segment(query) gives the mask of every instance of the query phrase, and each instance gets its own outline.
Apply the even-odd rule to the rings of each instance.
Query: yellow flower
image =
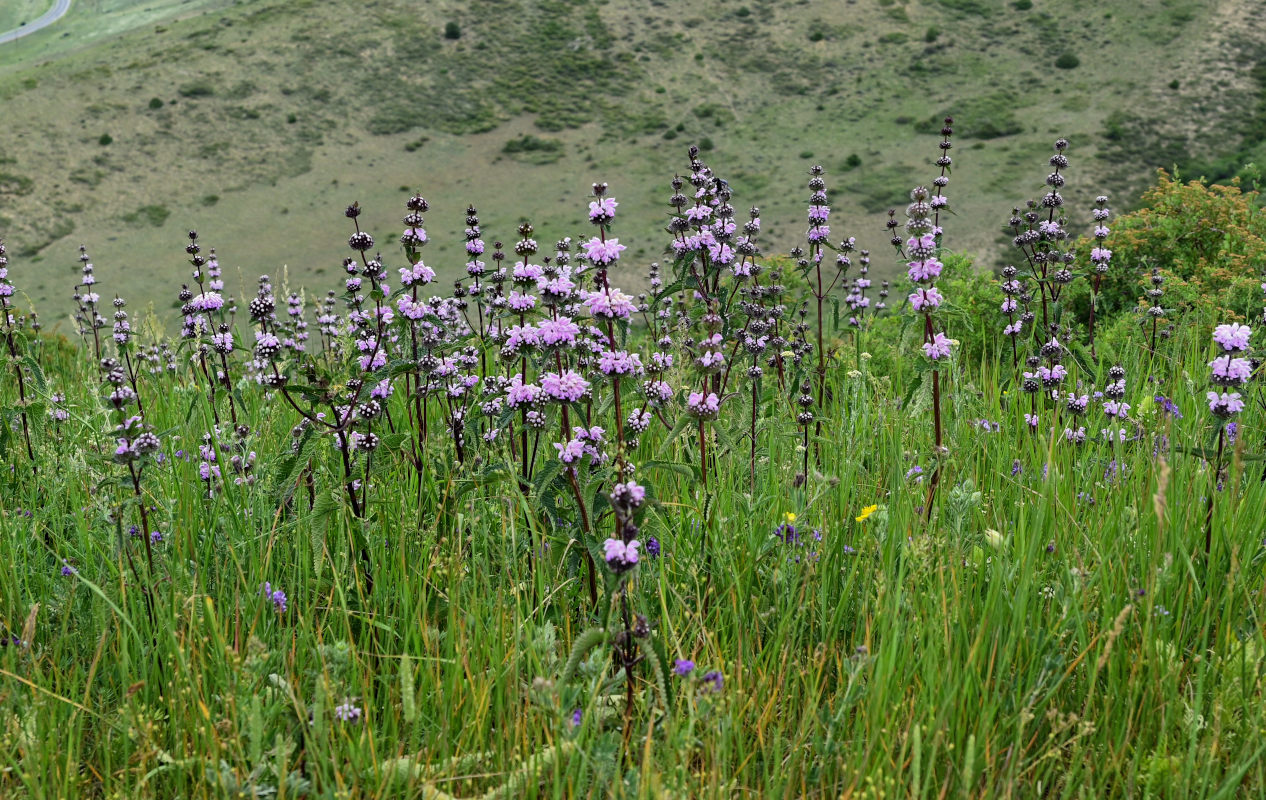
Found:
[[[878,510],[878,505],[871,505],[862,509],[861,514],[854,518],[856,521],[861,522],[865,520],[875,512]]]
[[[791,524],[794,523],[798,516],[793,512],[784,512],[784,519],[787,524]]]

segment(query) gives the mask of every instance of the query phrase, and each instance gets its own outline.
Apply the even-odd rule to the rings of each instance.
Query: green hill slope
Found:
[[[432,202],[428,259],[445,275],[461,270],[460,233],[467,203],[478,205],[487,239],[510,239],[520,217],[531,217],[542,241],[583,232],[582,200],[591,181],[607,180],[622,203],[620,235],[638,264],[659,257],[668,180],[692,142],[714,150],[709,160],[733,181],[739,204],[763,207],[768,249],[788,249],[800,239],[805,169],[823,163],[837,208],[834,230],[881,252],[883,211],[928,174],[940,114],[953,112],[961,138],[953,194],[958,214],[947,227],[950,246],[987,253],[1010,207],[1038,190],[1050,140],[1064,134],[1073,142],[1070,203],[1084,205],[1100,191],[1125,196],[1149,182],[1154,166],[1210,162],[1254,143],[1242,109],[1258,107],[1261,88],[1252,65],[1266,46],[1246,3],[941,0],[708,1],[685,4],[663,0],[419,3],[391,0],[346,4],[293,0],[154,2],[81,0],[63,22],[0,51],[0,90],[7,134],[0,142],[0,230],[14,252],[49,266],[27,289],[49,317],[67,309],[78,243],[88,244],[104,288],[167,308],[183,267],[183,231],[194,226],[247,285],[262,271],[323,291],[337,278],[341,206],[358,199],[381,243],[395,236],[405,190],[420,189]]]

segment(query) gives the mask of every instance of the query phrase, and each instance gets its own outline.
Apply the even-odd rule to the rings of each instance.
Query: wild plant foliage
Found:
[[[333,796],[347,785],[433,797],[645,792],[660,784],[692,796],[872,789],[877,775],[907,774],[909,794],[1068,790],[1123,730],[1147,749],[1086,780],[1104,797],[1162,785],[1172,771],[1189,790],[1266,784],[1249,757],[1262,712],[1231,705],[1262,691],[1260,604],[1248,594],[1266,559],[1257,522],[1266,497],[1261,362],[1266,305],[1191,308],[1182,320],[1165,307],[1167,267],[1115,258],[1106,196],[1092,203],[1088,238],[1076,239],[1064,214],[1069,142],[1057,140],[1041,197],[1014,208],[1007,225],[1016,262],[969,291],[950,222],[953,120],[946,117],[932,165],[885,231],[911,287],[899,304],[872,285],[870,251],[833,214],[825,169],[809,168],[805,239],[782,252],[762,234],[762,214],[693,148],[667,185],[662,262],[633,266],[620,235],[620,194],[598,181],[574,231],[542,246],[534,222],[494,236],[471,205],[462,216],[463,265],[427,263],[429,202],[419,193],[405,199],[399,225],[379,226],[376,210],[347,205],[339,286],[316,296],[264,274],[239,298],[226,285],[220,252],[189,231],[177,321],[135,316],[80,247],[73,298],[77,343],[49,335],[17,301],[20,271],[0,252],[5,367],[1,549],[20,578],[0,591],[0,752],[0,785],[10,797],[65,795]],[[1184,670],[1211,689],[1183,700],[1218,729],[1169,712],[1153,729],[1103,697],[1122,691],[1141,705],[1185,685]],[[1143,310],[1125,333],[1098,304],[1129,270]],[[996,717],[945,720],[943,704],[973,693],[987,649],[989,690],[975,700]],[[61,772],[41,736],[71,724],[80,771]],[[961,310],[983,297],[1006,321],[972,319]],[[992,326],[977,361],[963,353],[976,324]],[[1066,301],[1079,290],[1090,298],[1084,315]],[[1199,750],[1209,765],[1170,761]],[[873,717],[899,714],[880,732]]]

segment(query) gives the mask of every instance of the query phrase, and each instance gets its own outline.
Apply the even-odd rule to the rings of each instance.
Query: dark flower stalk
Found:
[[[4,243],[0,239],[0,314],[3,318],[4,337],[10,362],[14,371],[19,391],[19,414],[21,422],[25,447],[33,474],[38,475],[38,466],[34,455],[27,411],[28,400],[25,373],[21,363],[21,357],[11,299],[16,291],[8,276],[8,260]]]
[[[808,258],[814,271],[814,278],[809,288],[816,302],[817,378],[817,404],[820,412],[825,406],[825,393],[826,357],[824,345],[824,331],[825,325],[823,304],[830,289],[824,286],[822,273],[823,245],[830,237],[830,229],[828,225],[830,211],[822,167],[816,165],[810,168],[808,221],[809,227],[806,235],[809,247]],[[837,282],[849,263],[845,261],[837,265]]]
[[[1126,428],[1122,426],[1129,418],[1130,404],[1125,402],[1126,390],[1126,370],[1120,365],[1115,365],[1108,370],[1108,382],[1102,392],[1103,400],[1102,407],[1108,427],[1101,430],[1101,435],[1108,443],[1110,458],[1106,474],[1107,479],[1114,479],[1118,470],[1118,462],[1115,456],[1116,443],[1125,441],[1128,434]]]
[[[1161,299],[1164,293],[1163,289],[1164,277],[1161,273],[1159,267],[1153,267],[1149,280],[1151,285],[1146,291],[1150,304],[1146,313],[1151,322],[1151,334],[1149,346],[1149,356],[1154,356],[1156,351],[1157,337],[1159,321],[1165,317],[1166,311],[1161,305]]]
[[[81,280],[75,287],[73,298],[77,305],[76,319],[81,337],[87,338],[90,331],[92,337],[94,361],[99,363],[102,357],[99,331],[105,326],[106,322],[98,311],[99,295],[95,289],[96,279],[93,265],[90,261],[84,245],[80,245],[78,259],[81,263]]]
[[[1205,555],[1207,559],[1211,552],[1214,497],[1220,491],[1222,483],[1223,456],[1228,434],[1228,424],[1246,407],[1239,391],[1226,391],[1242,387],[1252,378],[1253,365],[1245,356],[1249,350],[1252,331],[1249,326],[1232,323],[1218,325],[1212,334],[1218,355],[1208,365],[1211,371],[1210,381],[1214,388],[1207,393],[1208,405],[1218,427],[1217,449],[1206,508],[1205,529]]]
[[[403,219],[405,227],[401,239],[408,265],[399,269],[400,280],[408,292],[398,297],[396,308],[408,327],[410,368],[405,374],[406,408],[414,435],[411,439],[412,457],[419,493],[423,490],[424,459],[428,429],[424,379],[420,371],[421,348],[420,336],[425,335],[424,320],[430,310],[421,301],[419,291],[435,280],[435,272],[423,262],[420,251],[428,240],[422,215],[429,210],[429,203],[419,194],[413,194],[406,203],[407,212]]]
[[[1000,288],[1005,297],[999,309],[1006,316],[1007,322],[1002,334],[1011,341],[1013,371],[1018,369],[1019,363],[1017,340],[1026,322],[1031,322],[1033,315],[1026,309],[1031,297],[1018,277],[1020,273],[1014,265],[1008,265],[1002,269]],[[1020,310],[1023,303],[1024,311]]]
[[[127,556],[130,567],[145,595],[149,614],[153,617],[152,581],[156,578],[153,547],[156,538],[149,515],[150,507],[141,488],[146,465],[160,453],[162,442],[145,420],[142,401],[138,391],[130,355],[132,337],[124,300],[116,297],[114,304],[116,309],[113,336],[117,352],[124,359],[106,358],[101,361],[108,403],[115,413],[117,422],[114,432],[116,446],[112,454],[114,461],[126,467],[141,523],[139,533],[144,545],[149,581],[143,581],[132,557],[131,548],[126,541],[119,542]],[[137,414],[131,414],[130,408],[135,403]],[[122,516],[117,520],[121,531]]]
[[[1095,227],[1093,233],[1095,244],[1091,252],[1090,261],[1093,268],[1093,275],[1091,279],[1091,295],[1088,326],[1089,345],[1092,358],[1097,359],[1095,344],[1095,315],[1098,295],[1103,277],[1109,272],[1112,252],[1103,245],[1110,232],[1106,224],[1111,211],[1107,206],[1108,197],[1102,195],[1097,197],[1092,212],[1092,216]],[[1155,331],[1155,322],[1152,329]]]
[[[615,535],[604,542],[605,562],[617,579],[617,592],[623,629],[614,638],[616,661],[625,674],[625,736],[626,746],[632,730],[632,718],[635,700],[635,685],[633,669],[645,656],[638,652],[645,646],[640,644],[650,638],[650,629],[646,618],[639,613],[634,620],[629,599],[629,585],[640,558],[639,548],[641,544],[637,537],[639,529],[635,519],[636,511],[645,503],[646,489],[631,480],[613,485],[609,499],[615,522]]]
[[[940,398],[940,363],[951,357],[951,341],[943,332],[936,329],[934,315],[944,298],[935,284],[944,266],[937,256],[941,248],[942,229],[939,223],[939,212],[949,205],[943,191],[949,181],[948,173],[953,161],[947,152],[951,149],[952,118],[946,117],[939,146],[942,152],[935,162],[941,172],[933,182],[935,193],[920,185],[911,192],[911,203],[907,208],[905,255],[908,259],[908,277],[914,284],[914,290],[908,298],[912,308],[923,316],[923,352],[931,362],[934,445],[937,459],[928,483],[928,492],[924,507],[925,514],[930,517],[941,470],[941,457],[944,453]],[[901,254],[902,241],[894,232],[892,242]]]
[[[189,241],[185,248],[193,268],[192,275],[199,288],[196,295],[186,286],[182,286],[179,296],[183,316],[182,337],[193,342],[198,366],[207,383],[209,403],[215,423],[219,425],[220,419],[217,407],[217,385],[224,388],[230,412],[231,422],[235,428],[238,424],[236,405],[233,396],[228,357],[233,350],[233,337],[223,312],[225,301],[219,290],[208,288],[206,278],[209,271],[214,270],[211,283],[220,287],[218,266],[213,257],[211,261],[202,255],[197,233],[191,229],[188,233]],[[208,362],[219,355],[220,366]]]

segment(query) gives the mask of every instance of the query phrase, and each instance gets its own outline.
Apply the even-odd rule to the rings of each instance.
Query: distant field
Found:
[[[763,207],[766,249],[783,253],[801,238],[805,172],[811,163],[825,164],[837,211],[832,229],[876,251],[877,270],[888,261],[882,213],[926,174],[940,115],[953,111],[960,135],[947,244],[990,257],[1010,207],[1039,191],[1050,141],[1060,134],[1072,139],[1069,202],[1078,210],[1104,190],[1123,202],[1161,166],[1212,163],[1252,138],[1241,109],[1259,107],[1264,76],[1250,68],[1263,53],[1261,25],[1244,1],[1004,3],[999,0],[855,0],[668,3],[664,0],[425,3],[371,0],[355,6],[308,0],[77,1],[68,17],[49,30],[0,49],[0,90],[10,134],[0,144],[0,230],[16,255],[50,265],[41,280],[23,284],[50,317],[65,312],[78,244],[87,243],[105,287],[163,307],[183,266],[182,231],[194,226],[249,283],[259,272],[287,273],[321,294],[333,280],[341,245],[340,208],[358,199],[379,242],[394,238],[405,193],[417,189],[432,200],[427,260],[449,276],[460,271],[460,232],[467,203],[477,204],[488,240],[509,239],[520,218],[532,218],[542,241],[585,231],[577,206],[592,180],[608,180],[623,204],[619,234],[640,266],[661,255],[668,183],[692,142],[711,149],[710,162],[732,181],[739,205]]]

